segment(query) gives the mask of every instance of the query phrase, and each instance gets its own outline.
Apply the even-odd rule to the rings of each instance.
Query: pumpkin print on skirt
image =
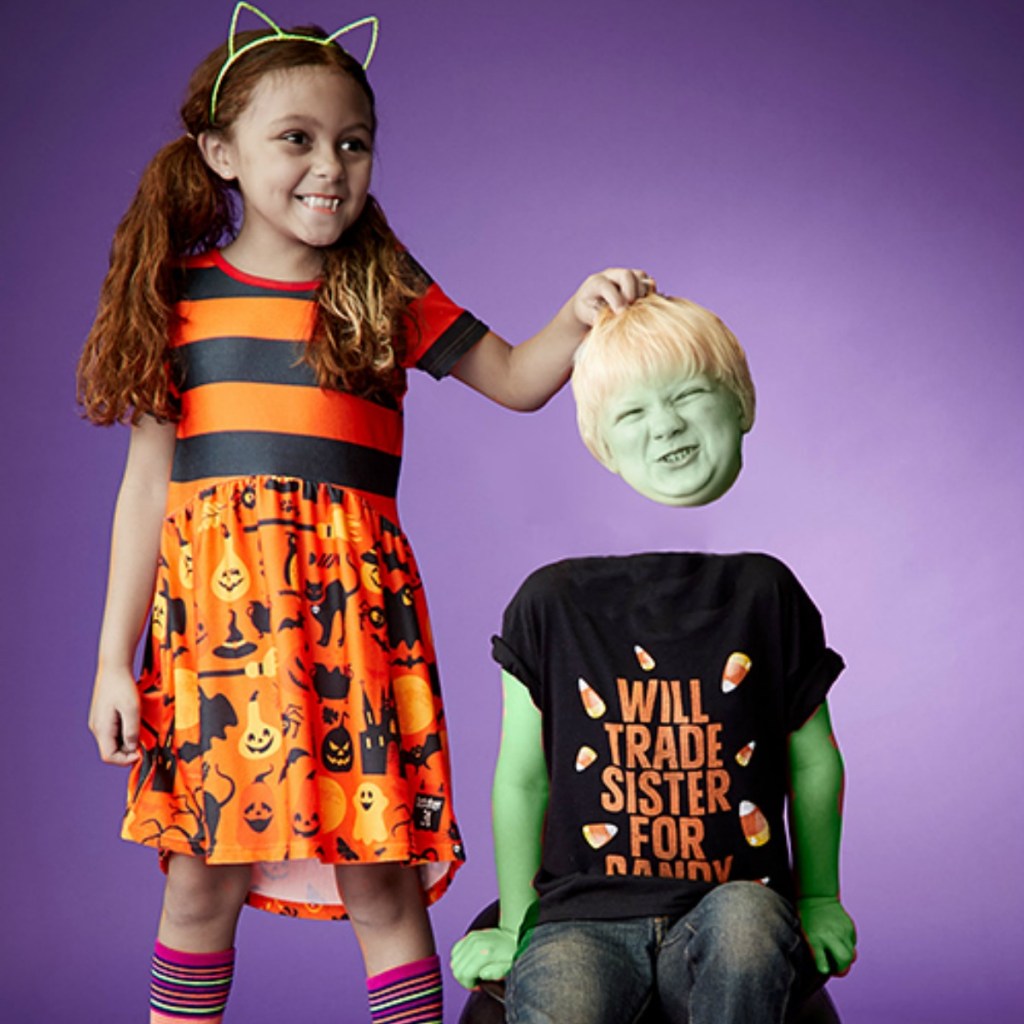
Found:
[[[250,477],[224,481],[202,491],[165,520],[146,660],[140,679],[143,756],[131,774],[123,835],[132,840],[222,863],[253,863],[251,904],[298,917],[344,917],[332,867],[346,863],[398,862],[419,866],[428,901],[442,893],[464,855],[452,812],[447,736],[422,583],[411,551],[401,531],[353,492],[331,485],[282,477]]]

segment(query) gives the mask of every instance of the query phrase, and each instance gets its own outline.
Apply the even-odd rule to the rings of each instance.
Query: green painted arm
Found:
[[[846,974],[856,957],[856,932],[854,924],[839,901],[839,852],[841,835],[844,770],[842,758],[833,734],[827,703],[823,702],[807,722],[789,737],[790,819],[798,897],[797,907],[804,933],[812,950],[818,970],[823,973]]]
[[[506,671],[502,675],[504,701],[501,743],[492,792],[492,821],[500,900],[499,927],[471,933],[454,945],[451,958],[452,973],[458,982],[469,989],[481,981],[504,978],[510,968],[519,945],[521,924],[537,898],[531,882],[540,866],[542,833],[549,793],[549,781],[542,746],[541,716],[524,685]]]

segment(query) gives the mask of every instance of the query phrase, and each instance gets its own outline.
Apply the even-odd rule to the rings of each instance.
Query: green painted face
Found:
[[[632,383],[608,401],[601,415],[601,433],[607,452],[604,464],[641,494],[657,502],[674,506],[699,506],[718,499],[732,486],[742,466],[742,436],[739,405],[731,392],[706,375],[686,376],[671,374]]]

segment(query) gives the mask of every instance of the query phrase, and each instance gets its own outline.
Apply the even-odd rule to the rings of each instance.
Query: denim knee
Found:
[[[506,989],[506,1013],[509,1024],[620,1024],[634,1020],[639,1015],[650,995],[653,978],[650,949],[650,926],[642,920],[612,921],[551,922],[537,926],[529,944],[512,966]]]
[[[796,973],[794,958],[802,940],[795,912],[785,899],[758,883],[741,881],[721,884],[705,895],[695,909],[674,924],[661,948],[657,964],[657,989],[668,1019],[700,1024],[742,1021],[746,1024],[777,1024],[783,1020]]]
[[[691,957],[698,960],[713,957],[720,963],[740,973],[758,974],[775,970],[783,964],[790,965],[801,938],[799,922],[791,905],[774,891],[759,883],[739,881],[722,884],[711,890],[681,923],[690,934],[689,943]]]

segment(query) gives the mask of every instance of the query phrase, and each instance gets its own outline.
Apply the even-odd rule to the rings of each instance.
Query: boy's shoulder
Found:
[[[686,586],[715,586],[728,585],[746,590],[771,585],[786,587],[797,581],[787,565],[775,556],[759,552],[745,552],[726,554],[679,551],[659,551],[625,555],[572,557],[551,563],[531,571],[519,588],[513,601],[530,602],[557,600],[600,591],[612,586],[622,594],[665,581],[673,581]]]

